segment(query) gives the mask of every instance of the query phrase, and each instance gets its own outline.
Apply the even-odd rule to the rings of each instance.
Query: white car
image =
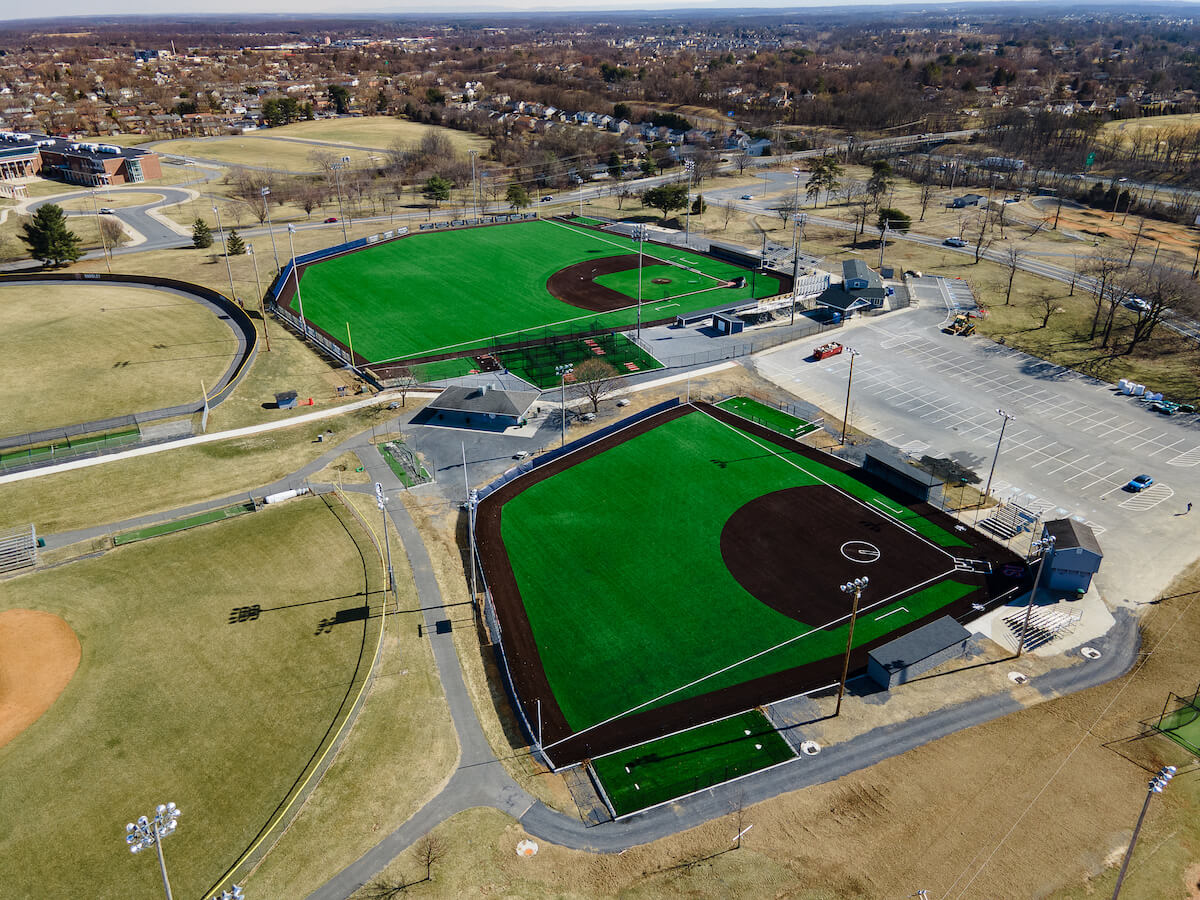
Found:
[[[958,248],[962,248],[967,246],[967,242],[963,238],[957,237],[951,237],[944,240],[943,244],[947,246]]]
[[[115,215],[114,209],[106,207],[99,208],[99,213],[103,215]]]
[[[1122,301],[1122,305],[1128,309],[1141,313],[1148,312],[1152,306],[1146,301],[1139,297],[1130,297]]]
[[[753,200],[753,195],[749,194],[743,194],[740,199],[748,201],[749,200]]]

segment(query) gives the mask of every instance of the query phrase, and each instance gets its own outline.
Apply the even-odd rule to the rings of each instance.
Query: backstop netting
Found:
[[[1200,757],[1200,698],[1200,686],[1192,696],[1181,696],[1174,693],[1170,694],[1155,729],[1190,752]]]

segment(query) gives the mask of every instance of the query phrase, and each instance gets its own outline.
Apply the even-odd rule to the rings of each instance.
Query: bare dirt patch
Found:
[[[78,638],[67,622],[55,614],[34,610],[15,609],[0,612],[0,748],[5,745],[37,720],[55,701],[73,677],[81,658],[81,648]]]

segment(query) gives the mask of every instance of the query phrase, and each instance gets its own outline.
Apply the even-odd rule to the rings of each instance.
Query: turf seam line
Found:
[[[858,498],[841,488],[826,481],[815,473],[811,472],[799,464],[761,443],[752,436],[713,416],[692,403],[692,407],[747,440],[826,486],[839,493],[876,515],[880,515],[882,511],[871,504]],[[891,524],[906,531],[935,550],[947,556],[953,561],[955,556],[895,517],[888,515],[883,518]]]
[[[706,680],[726,673],[739,666],[773,652],[811,635],[841,624],[850,619],[850,613],[839,618],[810,629],[726,666],[709,673],[622,712],[587,727],[549,744],[544,745],[543,750],[553,747],[655,704],[673,695],[692,688]],[[874,603],[859,607],[859,616],[884,604],[892,602],[901,597],[909,596],[957,570],[952,568],[933,577],[880,600]]]

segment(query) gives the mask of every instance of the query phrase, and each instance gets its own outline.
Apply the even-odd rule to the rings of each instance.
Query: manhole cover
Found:
[[[821,747],[816,741],[806,740],[799,745],[802,753],[813,757],[821,752]]]
[[[1029,677],[1019,672],[1010,672],[1007,677],[1013,682],[1020,685],[1026,684],[1029,681]]]
[[[528,858],[534,856],[538,851],[538,846],[536,842],[528,839],[523,839],[516,845],[516,852],[519,857]]]
[[[1098,650],[1089,646],[1083,646],[1080,651],[1083,656],[1089,659],[1099,659],[1103,654]]]

